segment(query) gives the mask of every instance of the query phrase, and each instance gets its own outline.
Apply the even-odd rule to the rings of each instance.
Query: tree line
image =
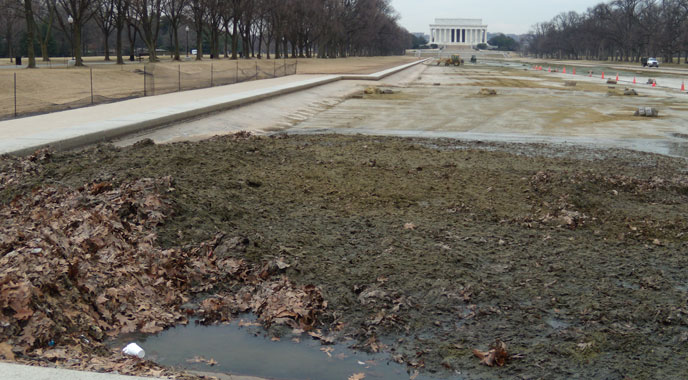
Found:
[[[350,56],[368,56],[401,54],[412,45],[412,35],[398,24],[398,15],[388,0],[0,0],[0,36],[4,37],[7,55],[11,57],[18,42],[23,43],[30,67],[35,67],[35,60],[39,53],[44,61],[49,60],[49,45],[57,32],[68,40],[77,66],[83,65],[84,47],[82,39],[84,30],[97,31],[100,35],[100,44],[106,60],[110,60],[111,40],[114,40],[114,53],[117,63],[124,64],[125,49],[132,60],[138,39],[144,43],[149,61],[157,62],[161,41],[161,30],[169,32],[168,48],[172,51],[173,59],[180,60],[180,33],[191,33],[194,39],[197,61],[209,53],[212,58],[250,58],[311,57],[330,58]]]
[[[582,13],[573,12],[563,13],[548,22],[536,24],[528,36],[524,51],[542,58],[615,60],[637,62],[643,57],[662,57],[665,62],[674,62],[674,57],[680,62],[682,55],[686,63],[688,58],[688,0],[616,0],[598,4]]]

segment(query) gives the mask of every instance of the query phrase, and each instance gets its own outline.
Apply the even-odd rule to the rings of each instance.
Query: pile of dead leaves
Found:
[[[164,194],[175,191],[170,177],[159,179],[143,179],[125,184],[95,183],[75,190],[64,187],[48,186],[16,198],[9,204],[0,207],[0,339],[3,345],[0,355],[9,360],[77,363],[86,358],[89,363],[103,362],[102,366],[85,369],[116,370],[122,373],[148,373],[159,370],[155,366],[139,364],[105,349],[105,338],[131,332],[156,333],[171,325],[187,322],[188,315],[180,306],[212,292],[214,296],[202,302],[199,312],[207,319],[228,319],[236,312],[255,312],[265,325],[280,323],[307,329],[314,327],[319,315],[326,307],[319,290],[312,286],[296,286],[279,274],[288,266],[281,258],[262,265],[252,265],[239,258],[215,256],[212,251],[222,242],[222,236],[194,248],[162,250],[156,243],[156,228],[173,209],[165,200]],[[19,177],[14,176],[2,179],[5,184]]]

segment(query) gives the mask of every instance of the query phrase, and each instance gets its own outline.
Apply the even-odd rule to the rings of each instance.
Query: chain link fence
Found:
[[[294,60],[223,60],[210,62],[190,62],[178,63],[172,62],[129,65],[93,64],[89,67],[79,68],[54,66],[50,68],[16,70],[0,70],[0,120],[4,119],[58,111],[146,96],[226,85],[255,80],[280,77],[297,74],[298,62]]]

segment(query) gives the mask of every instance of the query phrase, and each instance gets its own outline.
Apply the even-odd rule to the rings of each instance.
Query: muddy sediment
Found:
[[[169,178],[175,191],[163,194],[172,211],[157,228],[159,249],[188,249],[220,236],[242,237],[243,249],[226,252],[227,257],[257,264],[278,258],[286,263],[284,274],[298,286],[315,285],[328,305],[317,323],[335,339],[353,337],[360,348],[388,353],[392,359],[444,378],[459,372],[463,378],[682,378],[688,376],[688,257],[688,177],[685,160],[622,150],[597,150],[547,145],[498,144],[439,139],[323,135],[221,138],[201,142],[164,145],[142,144],[128,148],[101,146],[78,152],[53,154],[14,181],[1,183],[0,208],[49,184],[76,189],[90,183],[120,183],[147,178]],[[473,349],[485,351],[498,339],[506,343],[509,353],[518,355],[501,368],[484,366],[473,356]],[[11,157],[0,159],[3,172],[16,162]],[[2,309],[8,319],[13,311]]]

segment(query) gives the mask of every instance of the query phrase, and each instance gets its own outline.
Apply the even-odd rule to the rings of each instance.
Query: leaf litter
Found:
[[[108,337],[135,332],[155,334],[170,326],[188,323],[190,316],[196,316],[204,323],[227,321],[238,313],[253,312],[264,326],[283,325],[308,331],[313,329],[326,305],[318,288],[311,285],[297,286],[281,274],[289,266],[282,257],[260,264],[251,264],[241,259],[215,256],[214,251],[226,238],[221,233],[213,239],[192,247],[163,249],[156,243],[156,230],[173,211],[165,196],[175,190],[171,176],[157,179],[144,178],[115,185],[108,182],[89,183],[74,190],[56,183],[38,188],[0,206],[0,266],[0,358],[41,365],[53,363],[72,368],[142,375],[162,375],[183,378],[195,376],[164,369],[150,362],[129,358],[108,349],[104,343]],[[34,155],[19,161],[15,167],[0,174],[0,188],[18,182],[25,173],[33,170],[36,162],[51,155],[46,151],[39,151]],[[194,311],[184,310],[180,307],[191,300],[201,298],[200,307]],[[198,357],[192,361],[215,365],[215,360]]]

